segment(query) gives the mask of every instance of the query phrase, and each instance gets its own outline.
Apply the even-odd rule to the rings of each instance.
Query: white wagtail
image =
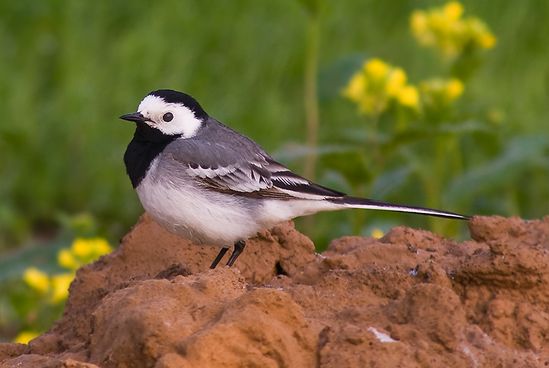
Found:
[[[186,94],[171,90],[157,90],[148,94],[139,104],[137,112],[124,115],[119,118],[136,123],[136,130],[124,156],[127,172],[145,210],[163,227],[198,244],[210,244],[222,247],[210,268],[215,268],[232,243],[235,247],[227,263],[231,267],[245,247],[245,240],[261,230],[294,218],[319,212],[353,208],[383,210],[412,213],[458,219],[467,219],[469,217],[455,213],[419,207],[404,206],[350,196],[314,183],[294,173],[276,161],[255,142],[224,125],[206,113],[195,99]]]

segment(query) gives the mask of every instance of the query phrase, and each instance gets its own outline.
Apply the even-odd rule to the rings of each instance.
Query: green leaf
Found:
[[[385,172],[377,177],[374,182],[372,186],[371,196],[374,198],[384,198],[391,194],[404,185],[407,181],[413,170],[409,167],[400,167],[395,169]]]
[[[59,241],[46,245],[42,244],[23,248],[12,253],[3,255],[0,261],[0,282],[11,279],[20,278],[26,268],[30,267],[31,265],[37,267],[46,272],[58,270],[57,261],[57,253],[63,246],[67,246],[67,242]]]
[[[321,183],[329,188],[333,188],[344,193],[351,194],[353,189],[348,180],[343,176],[341,172],[334,170],[327,169],[323,174],[319,181]]]
[[[297,0],[304,9],[308,14],[310,16],[314,17],[318,16],[319,13],[323,2],[322,0]]]
[[[325,102],[337,98],[341,98],[341,91],[348,83],[350,79],[355,73],[361,69],[361,65],[368,57],[368,53],[357,53],[343,57],[339,59],[327,66],[321,69],[319,75],[319,85],[318,89],[320,102]]]
[[[493,133],[493,127],[481,121],[471,120],[460,122],[447,122],[434,126],[435,132],[442,133],[464,134],[477,133]]]
[[[541,167],[547,169],[547,165],[549,144],[549,137],[545,136],[521,136],[512,140],[502,154],[493,160],[469,170],[462,175],[454,179],[446,192],[445,198],[449,202],[453,202],[460,201],[467,197],[471,197],[475,194],[491,189],[500,187],[504,184],[508,184],[517,179],[527,170],[533,167]]]
[[[291,144],[287,144],[283,146],[274,152],[273,156],[278,160],[283,161],[292,161],[302,159],[311,154],[315,154],[320,157],[325,155],[337,153],[347,153],[352,151],[356,151],[356,147],[349,145],[336,144],[328,145],[323,145],[319,146],[315,149],[312,149],[308,146],[303,144],[293,143]]]

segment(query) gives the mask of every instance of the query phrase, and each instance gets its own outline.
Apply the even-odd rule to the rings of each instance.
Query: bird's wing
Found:
[[[345,194],[312,182],[294,173],[286,167],[275,161],[269,157],[265,157],[270,172],[273,185],[276,189],[293,197],[308,199],[315,199],[338,198],[345,196]]]
[[[261,149],[250,150],[238,146],[238,150],[230,145],[217,142],[199,142],[188,140],[167,147],[163,154],[168,156],[177,162],[179,167],[183,166],[185,174],[191,177],[200,185],[207,189],[234,195],[239,195],[251,197],[287,199],[314,199],[337,198],[341,197],[345,194],[315,184],[292,172],[283,165],[276,162]]]

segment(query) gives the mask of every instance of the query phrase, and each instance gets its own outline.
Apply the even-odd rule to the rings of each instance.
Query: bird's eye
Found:
[[[169,112],[163,115],[163,120],[166,122],[170,122],[173,118],[173,114]]]

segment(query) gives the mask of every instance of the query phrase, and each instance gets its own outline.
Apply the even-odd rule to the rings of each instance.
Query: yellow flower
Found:
[[[495,43],[496,43],[496,39],[494,35],[488,32],[480,35],[478,39],[479,44],[484,48],[487,49],[494,47]]]
[[[453,78],[447,82],[445,90],[446,90],[446,95],[450,101],[452,101],[460,97],[462,94],[464,90],[464,85],[459,79]]]
[[[470,35],[471,40],[475,42],[481,47],[486,49],[491,48],[495,45],[496,41],[494,35],[490,32],[488,28],[484,22],[477,18],[470,18],[467,23],[467,28]]]
[[[414,34],[419,35],[423,34],[427,29],[428,25],[427,22],[427,18],[426,13],[422,11],[417,10],[412,12],[410,19],[410,26]]]
[[[73,242],[71,246],[71,251],[78,257],[85,257],[89,255],[90,253],[89,241],[86,239],[80,238],[76,238]]]
[[[108,253],[112,251],[112,249],[107,240],[103,238],[93,238],[92,241],[92,248],[94,251],[95,255],[100,256]]]
[[[369,94],[371,95],[366,95],[362,97],[358,103],[360,112],[369,115],[379,115],[386,108],[387,104],[387,99],[382,96]]]
[[[417,41],[422,45],[435,47],[446,57],[453,58],[458,56],[468,50],[472,50],[480,48],[488,49],[494,46],[496,39],[483,21],[476,17],[471,17],[463,18],[464,9],[462,4],[456,1],[451,1],[441,7],[437,7],[424,11],[415,10],[410,17],[410,27],[413,34]]]
[[[35,331],[31,331],[25,330],[26,331],[22,331],[12,340],[16,343],[24,344],[28,344],[31,340],[39,336],[39,333]]]
[[[398,95],[402,88],[406,85],[407,77],[405,72],[400,68],[394,68],[390,73],[387,82],[386,86],[386,90],[388,95],[394,97]]]
[[[443,8],[443,12],[446,17],[450,20],[457,20],[460,18],[464,11],[463,6],[461,3],[454,1],[445,4]]]
[[[356,102],[360,101],[360,100],[364,93],[366,86],[365,79],[364,75],[360,73],[356,73],[351,79],[347,87],[343,90],[343,95]]]
[[[486,117],[488,121],[492,124],[499,125],[503,123],[506,117],[505,118],[505,114],[502,110],[494,108],[487,112],[487,116]]]
[[[352,76],[348,84],[342,92],[344,96],[357,104],[360,113],[373,116],[377,116],[385,111],[393,101],[401,105],[414,108],[419,107],[419,99],[416,87],[407,84],[407,76],[404,70],[401,68],[393,66],[379,59],[375,58],[365,61],[362,70]]]
[[[71,270],[75,270],[77,269],[81,266],[80,262],[77,261],[69,249],[61,249],[58,254],[57,261],[58,259],[58,264],[63,267]]]
[[[50,299],[51,303],[58,303],[62,301],[67,299],[68,295],[68,292],[70,284],[74,278],[74,274],[70,273],[61,274],[53,275],[51,279],[52,287],[52,291]]]
[[[390,68],[388,64],[377,58],[375,58],[366,62],[363,69],[367,72],[365,73],[374,80],[378,81],[386,78]]]
[[[378,228],[374,228],[371,232],[371,236],[376,239],[379,239],[383,237],[384,236],[384,232],[380,229]]]
[[[397,97],[398,102],[402,105],[415,109],[419,107],[419,94],[417,88],[411,85],[407,85],[400,90]]]
[[[41,293],[47,293],[49,289],[50,285],[48,275],[38,269],[34,267],[31,267],[26,269],[23,275],[23,280],[27,285]]]
[[[464,84],[457,78],[447,79],[434,78],[429,80],[423,81],[420,86],[422,94],[422,98],[423,106],[432,109],[440,109],[448,106],[462,95],[464,91]]]
[[[82,259],[86,261],[90,261],[89,257],[95,258],[95,257],[111,252],[111,247],[105,239],[97,237],[98,238],[91,238],[87,239],[79,238],[75,239],[71,246],[71,250],[75,256]]]

